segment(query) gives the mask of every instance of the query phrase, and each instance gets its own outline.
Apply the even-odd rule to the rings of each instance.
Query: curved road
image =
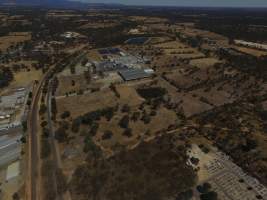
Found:
[[[29,115],[28,125],[29,129],[29,179],[30,183],[29,186],[29,197],[28,199],[32,200],[36,200],[40,198],[37,195],[37,188],[39,188],[37,184],[39,184],[37,180],[38,180],[38,164],[39,160],[38,145],[37,133],[38,129],[37,126],[38,110],[39,106],[38,105],[42,89],[42,87],[47,75],[47,73],[46,73],[41,80],[38,85],[35,89],[31,107]]]
[[[38,119],[39,104],[38,106],[41,95],[43,85],[47,79],[48,79],[50,74],[55,68],[58,64],[59,64],[63,65],[64,61],[69,60],[76,53],[85,49],[85,47],[74,52],[66,58],[61,59],[52,66],[50,68],[44,75],[35,88],[33,92],[32,104],[31,107],[29,114],[28,122],[29,132],[29,152],[28,173],[28,180],[29,182],[27,186],[26,199],[33,200],[39,200],[40,198],[40,194],[38,191],[40,188],[38,168],[39,166],[39,157],[38,138],[37,134],[38,128],[38,122],[37,117]]]

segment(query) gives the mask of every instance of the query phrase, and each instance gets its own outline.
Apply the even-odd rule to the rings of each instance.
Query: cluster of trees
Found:
[[[253,132],[260,132],[264,133],[265,129],[264,128],[265,121],[259,118],[258,112],[255,107],[251,107],[247,106],[248,104],[237,105],[238,104],[227,105],[220,107],[206,113],[204,113],[197,117],[201,126],[197,132],[213,142],[217,147],[230,156],[234,161],[237,164],[245,170],[252,175],[256,177],[263,183],[267,183],[266,165],[266,161],[264,153],[262,151],[262,143],[259,142],[258,137]],[[204,128],[206,124],[211,124],[214,125],[210,128]],[[248,129],[250,131],[246,131],[244,128]],[[242,121],[239,120],[242,118]],[[204,148],[201,149],[205,150]]]
[[[265,80],[267,76],[267,56],[256,57],[254,56],[242,53],[232,53],[232,49],[231,51],[227,51],[227,50],[222,49],[217,51],[218,56],[228,61],[229,64],[237,68],[242,71],[247,72],[254,75],[263,77]]]
[[[56,120],[57,110],[56,98],[55,100],[54,96],[51,100],[51,110],[52,116],[51,117],[53,121]]]
[[[233,18],[225,19],[227,18],[219,19],[209,18],[202,20],[196,24],[197,28],[208,30],[225,36],[229,38],[230,39],[240,39],[257,42],[258,41],[266,41],[267,39],[267,29],[263,27],[265,26],[264,25],[258,26],[252,26],[244,20],[244,16],[238,18],[240,19]],[[267,24],[267,21],[265,21],[265,24]]]
[[[211,190],[211,185],[209,183],[205,182],[205,183],[202,184],[204,185],[198,185],[197,188],[198,192],[201,194],[200,197],[201,200],[217,200],[218,198],[218,196],[216,192],[212,191]]]
[[[62,122],[60,127],[55,131],[55,139],[57,139],[59,143],[61,143],[66,142],[68,138],[68,134],[67,131],[69,128],[68,124],[66,123],[68,122]]]
[[[151,87],[149,88],[138,88],[137,90],[138,94],[144,98],[149,100],[150,99],[159,98],[163,98],[163,96],[167,93],[166,89],[159,87]]]
[[[116,87],[115,84],[111,84],[110,87],[110,88],[114,93],[116,96],[116,97],[120,98],[120,93],[118,92]]]
[[[97,146],[93,140],[92,135],[88,134],[85,138],[84,141],[84,145],[83,149],[84,153],[90,154],[94,159],[100,159],[98,158],[102,157],[102,153],[101,149]]]
[[[97,132],[99,127],[98,122],[102,117],[105,117],[107,121],[110,121],[114,115],[114,113],[118,110],[118,106],[114,106],[116,107],[108,107],[89,112],[83,115],[76,118],[72,121],[71,127],[71,131],[75,133],[78,133],[80,129],[81,124],[88,125],[90,128],[87,134],[91,137],[95,136]],[[113,134],[111,131],[107,130],[103,135],[102,139],[109,139],[111,138]],[[66,130],[61,128],[62,129],[59,129],[57,133],[63,137],[62,139],[64,139],[66,135]],[[64,111],[66,112],[62,113],[61,118],[64,119],[70,116],[68,111]],[[85,141],[85,146],[91,146],[92,142],[87,138]],[[85,149],[89,149],[91,148],[85,147]]]
[[[131,37],[127,34],[127,31],[136,26],[136,23],[131,21],[123,20],[119,25],[111,27],[101,28],[91,28],[85,29],[81,32],[89,38],[91,44],[94,44],[94,47],[98,48],[117,45],[121,44],[125,41]]]
[[[101,119],[101,117],[105,117],[108,121],[110,121],[114,115],[115,112],[117,108],[112,107],[108,107],[106,108],[105,108],[90,112],[87,113],[82,116],[81,117],[81,123],[89,125],[90,125],[94,124],[92,123]]]
[[[43,103],[42,103],[39,110],[39,114],[42,115],[47,111],[47,106]]]
[[[7,87],[9,84],[13,79],[14,78],[13,73],[10,69],[11,68],[6,67],[2,67],[0,70],[0,88]]]

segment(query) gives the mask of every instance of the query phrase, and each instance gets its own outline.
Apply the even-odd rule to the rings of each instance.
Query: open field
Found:
[[[162,43],[154,45],[155,47],[165,49],[186,49],[190,48],[186,45],[178,41],[169,41],[171,42]]]
[[[156,116],[153,116],[151,120],[148,124],[144,124],[141,120],[136,121],[132,121],[129,123],[129,127],[132,131],[132,136],[129,137],[125,135],[123,135],[124,129],[118,126],[120,120],[124,115],[123,113],[119,113],[115,115],[111,121],[101,120],[99,124],[100,124],[99,131],[95,137],[96,141],[100,144],[106,149],[110,150],[114,150],[117,144],[124,145],[128,146],[129,148],[139,143],[141,138],[151,137],[152,136],[157,136],[158,132],[164,129],[167,130],[168,127],[176,122],[177,118],[176,114],[172,111],[164,108],[160,108],[157,112]],[[105,131],[110,130],[114,133],[111,139],[107,140],[102,140],[102,137]]]
[[[136,22],[140,21],[143,22],[147,24],[151,24],[162,23],[169,21],[168,20],[164,18],[154,17],[138,16],[132,16],[128,18],[133,21],[138,21]]]
[[[106,89],[101,91],[93,93],[89,93],[84,95],[65,97],[67,98],[62,98],[57,100],[57,104],[59,113],[63,113],[65,111],[70,111],[72,117],[75,118],[88,112],[103,108],[103,107],[110,106],[115,106],[117,102],[117,98],[113,92],[109,89]]]
[[[190,65],[195,66],[199,68],[204,68],[204,69],[209,67],[212,66],[213,66],[218,63],[220,63],[222,62],[215,58],[203,58],[201,59],[196,59],[192,60],[188,63],[190,63]]]
[[[205,57],[203,53],[199,52],[197,49],[190,47],[187,45],[179,41],[172,41],[170,42],[162,43],[154,45],[155,48],[161,51],[163,55],[170,55],[178,59],[195,59]]]
[[[93,22],[87,23],[79,27],[79,29],[92,29],[105,28],[114,27],[120,24],[118,23],[117,23],[114,21],[100,21],[98,22]]]
[[[98,51],[99,50],[94,49],[96,50],[90,50],[87,55],[87,57],[95,61],[101,61],[102,60],[102,56],[101,55]]]
[[[243,53],[258,57],[265,56],[267,56],[267,52],[265,51],[255,49],[246,47],[234,46],[234,48]]]
[[[56,94],[58,96],[60,96],[72,93],[78,93],[87,89],[88,87],[87,83],[84,77],[84,75],[73,75],[71,76],[62,76],[58,78],[59,82],[59,85]]]
[[[30,71],[20,72],[16,74],[15,75],[14,80],[11,84],[11,86],[17,87],[22,86],[26,86],[35,81],[36,80],[40,80],[41,76],[42,76],[42,72],[39,70],[32,70]]]
[[[108,88],[102,90],[97,92],[76,96],[71,96],[64,98],[57,99],[58,103],[59,114],[67,110],[71,112],[71,116],[74,118],[87,112],[93,111],[102,108],[115,106],[117,104],[125,105],[126,104],[132,107],[136,107],[141,104],[144,100],[139,96],[134,88],[130,86],[123,85],[119,85],[118,87],[117,85],[117,90],[121,97],[119,98],[115,96],[114,92],[113,92]],[[88,105],[93,105],[91,106]]]
[[[17,33],[13,35],[12,34],[8,36],[4,36],[0,37],[0,50],[3,51],[7,50],[7,49],[13,45],[16,45],[18,43],[30,40],[31,38],[31,33],[26,33],[22,32],[24,33]]]

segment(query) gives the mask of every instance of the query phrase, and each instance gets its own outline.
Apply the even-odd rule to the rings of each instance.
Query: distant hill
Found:
[[[0,0],[0,6],[39,6],[52,7],[79,8],[83,8],[85,9],[91,7],[89,8],[94,8],[113,7],[120,7],[124,5],[120,4],[113,4],[95,3],[84,3],[75,1],[61,0]]]

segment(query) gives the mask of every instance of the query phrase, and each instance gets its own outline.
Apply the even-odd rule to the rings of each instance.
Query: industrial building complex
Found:
[[[22,139],[24,135],[23,129],[23,125],[26,120],[27,116],[27,102],[29,90],[25,88],[19,88],[17,89],[13,89],[6,94],[0,97],[0,165],[1,173],[6,175],[0,177],[0,181],[8,181],[20,174],[20,163],[19,161],[21,157],[22,149]],[[15,168],[12,166],[16,166]]]

